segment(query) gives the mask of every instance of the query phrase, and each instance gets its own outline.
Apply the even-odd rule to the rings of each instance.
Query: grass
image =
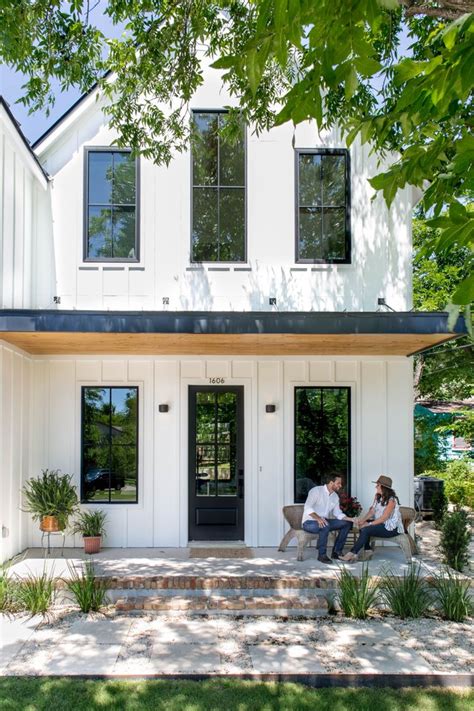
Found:
[[[356,689],[352,688],[314,689],[291,683],[269,683],[228,679],[196,681],[160,680],[136,681],[95,680],[52,678],[26,678],[4,677],[0,679],[0,711],[49,711],[53,708],[57,711],[93,711],[97,709],[104,711],[222,711],[312,711],[365,711],[382,707],[390,711],[471,711],[474,703],[474,692],[433,689]]]
[[[470,581],[461,579],[447,567],[445,571],[435,576],[433,585],[436,595],[436,603],[439,611],[443,618],[455,622],[461,622],[474,612],[474,606],[470,596]]]
[[[83,569],[79,574],[73,566],[68,564],[70,574],[70,578],[64,580],[67,588],[73,595],[82,612],[87,613],[91,611],[95,612],[100,610],[102,606],[106,604],[107,599],[106,594],[106,587],[103,582],[96,579],[93,565],[91,561],[86,561]]]
[[[403,619],[410,618],[417,618],[423,616],[427,611],[432,601],[432,597],[428,586],[421,576],[421,570],[419,565],[412,564],[407,572],[404,572],[403,577],[397,576],[388,571],[383,577],[381,584],[381,590],[382,596],[392,612],[397,616]]]
[[[371,608],[375,607],[377,602],[379,593],[378,584],[369,577],[368,569],[368,565],[363,565],[360,578],[353,575],[346,568],[342,567],[338,576],[338,591],[337,596],[345,616],[361,619],[366,619]]]

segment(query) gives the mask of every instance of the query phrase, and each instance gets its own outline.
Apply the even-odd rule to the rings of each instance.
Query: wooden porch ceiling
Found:
[[[0,310],[0,338],[32,354],[43,355],[103,355],[107,354],[130,355],[304,355],[338,355],[407,356],[424,349],[432,347],[463,334],[467,330],[461,317],[453,330],[448,330],[447,313],[427,313],[263,312],[96,312],[74,311]]]
[[[265,355],[337,355],[406,356],[454,338],[453,334],[272,334],[204,335],[200,334],[120,333],[65,333],[43,332],[37,333],[13,332],[0,334],[0,338],[31,354],[40,355],[54,354],[65,355],[83,354],[98,355],[114,354],[119,355]]]

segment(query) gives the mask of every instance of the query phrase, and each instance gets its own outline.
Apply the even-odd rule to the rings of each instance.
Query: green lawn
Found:
[[[369,711],[382,708],[386,711],[471,711],[474,707],[474,691],[460,691],[413,689],[398,690],[390,689],[311,689],[302,685],[266,683],[228,679],[224,680],[188,681],[112,681],[74,680],[58,678],[29,678],[1,677],[0,682],[0,711],[35,711],[39,710],[58,711],[90,711],[97,709],[136,711],[146,709],[157,711]]]

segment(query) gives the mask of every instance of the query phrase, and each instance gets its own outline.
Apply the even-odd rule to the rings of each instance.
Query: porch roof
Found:
[[[448,328],[448,314],[443,312],[230,312],[117,311],[22,310],[0,310],[0,338],[32,354],[125,354],[180,355],[401,355],[408,356],[460,336],[466,332],[464,321],[460,316],[452,332]]]

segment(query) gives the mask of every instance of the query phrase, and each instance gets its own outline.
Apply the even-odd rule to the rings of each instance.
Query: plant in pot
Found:
[[[105,523],[107,515],[103,510],[96,510],[90,511],[86,510],[80,512],[72,527],[72,533],[82,535],[84,542],[84,552],[87,554],[94,554],[100,552],[102,538],[105,534]]]
[[[34,520],[40,520],[40,530],[47,533],[62,531],[66,528],[69,519],[77,509],[78,503],[76,488],[72,483],[72,475],[62,474],[60,470],[52,470],[44,469],[39,477],[28,480],[24,486],[22,491],[25,503],[23,511],[31,513]]]

